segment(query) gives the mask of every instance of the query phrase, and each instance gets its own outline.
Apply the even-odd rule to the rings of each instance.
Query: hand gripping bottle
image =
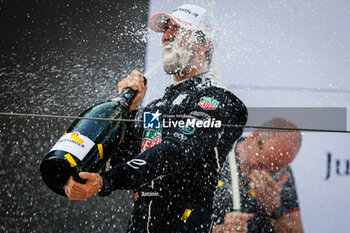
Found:
[[[74,180],[81,183],[85,183],[85,180],[81,179],[78,174],[82,171],[93,172],[98,172],[115,152],[118,146],[121,142],[126,128],[125,122],[119,121],[77,119],[60,138],[48,153],[41,162],[40,169],[43,181],[50,189],[59,194],[65,196],[65,186],[70,176],[73,176]],[[130,106],[138,92],[127,88],[115,98],[106,102],[98,104],[88,109],[79,116],[89,118],[124,119],[128,116]],[[144,77],[144,82],[146,85],[146,80]]]

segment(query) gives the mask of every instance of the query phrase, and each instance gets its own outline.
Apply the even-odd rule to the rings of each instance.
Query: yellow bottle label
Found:
[[[99,153],[99,158],[102,159],[103,159],[103,148],[102,144],[97,144],[98,149]]]
[[[73,167],[77,166],[77,164],[72,156],[68,153],[63,156],[68,160],[69,164],[70,162],[71,167]]]
[[[187,221],[192,211],[193,210],[187,209],[186,209],[183,214],[180,220],[183,221]]]
[[[78,136],[73,134],[72,134],[70,138],[71,139],[79,143],[79,144],[83,144],[84,142],[85,141]]]

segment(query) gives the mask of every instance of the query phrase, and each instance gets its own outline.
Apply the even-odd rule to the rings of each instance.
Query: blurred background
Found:
[[[234,0],[192,0],[186,1],[154,0],[150,1],[122,0],[56,0],[2,0],[0,4],[0,57],[0,112],[77,115],[90,106],[116,96],[116,83],[133,69],[143,72],[153,69],[149,82],[145,103],[162,95],[164,88],[173,82],[157,64],[160,59],[160,34],[150,32],[147,27],[148,20],[154,13],[171,11],[184,3],[193,3],[211,10],[216,18],[216,29],[218,33],[215,68],[221,81],[249,107],[259,111],[250,113],[248,124],[259,124],[267,120],[272,114],[258,114],[278,108],[327,108],[345,108],[345,128],[349,131],[350,85],[350,2],[346,0],[329,1],[325,0],[266,0],[260,1]],[[72,122],[68,120],[9,117],[0,116],[0,232],[124,232],[132,209],[133,195],[132,191],[117,191],[104,198],[95,197],[85,202],[71,202],[49,190],[41,180],[39,170],[40,161]],[[335,133],[303,133],[303,145],[292,165],[295,176],[305,233],[348,232],[348,225],[346,220],[350,218],[348,195],[350,174],[350,156],[347,146],[350,139],[349,134]],[[289,118],[285,111],[277,111],[273,117]],[[322,119],[316,115],[309,115],[309,121]],[[338,118],[329,117],[331,121],[338,121]],[[300,126],[292,117],[293,122]]]
[[[248,125],[258,125],[275,117],[281,117],[291,121],[301,128],[310,128],[315,123],[319,123],[316,128],[334,129],[334,123],[341,123],[343,129],[350,130],[350,39],[350,0],[292,0],[263,0],[259,1],[247,0],[205,0],[171,1],[151,0],[149,11],[149,17],[158,12],[170,12],[185,2],[195,4],[212,11],[216,19],[213,30],[217,31],[216,58],[213,62],[214,71],[219,80],[248,106]],[[350,140],[350,133],[303,132],[302,146],[296,158],[291,164],[295,178],[305,233],[349,232],[347,219],[350,219],[349,185],[350,179],[350,154],[347,146]],[[160,68],[149,81],[147,97],[149,101],[162,94],[159,90],[173,82]],[[150,32],[146,52],[146,70],[153,66],[160,59],[159,44],[160,35]],[[336,108],[340,108],[342,113],[328,114]],[[246,129],[245,135],[249,134]]]
[[[78,115],[86,108],[115,96],[117,92],[116,88],[118,80],[125,76],[134,68],[143,72],[147,31],[148,1],[132,0],[124,1],[102,0],[61,0],[33,1],[5,0],[0,3],[1,56],[0,63],[0,100],[1,112],[10,112]],[[72,122],[71,120],[0,117],[0,232],[124,232],[132,209],[133,192],[118,191],[105,198],[95,197],[86,202],[71,202],[49,190],[40,179],[39,165],[43,157]]]

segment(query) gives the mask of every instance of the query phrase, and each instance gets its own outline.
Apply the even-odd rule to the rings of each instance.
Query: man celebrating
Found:
[[[153,129],[145,128],[139,125],[129,125],[122,144],[118,145],[118,155],[113,158],[111,162],[112,168],[100,174],[83,172],[79,175],[88,181],[84,184],[80,184],[70,178],[66,188],[66,194],[72,200],[84,200],[96,194],[105,195],[116,189],[132,189],[136,190],[135,202],[133,215],[129,225],[128,232],[142,233],[171,232],[209,232],[212,212],[212,202],[222,166],[234,143],[242,133],[242,128],[225,128],[211,124],[204,128],[204,121],[219,121],[226,124],[245,125],[247,118],[247,111],[243,103],[234,95],[224,88],[216,84],[209,70],[213,48],[212,29],[210,23],[210,17],[205,9],[192,5],[185,5],[178,8],[170,14],[160,13],[153,16],[149,23],[150,28],[155,31],[163,33],[162,42],[162,51],[163,65],[165,72],[174,76],[174,83],[167,88],[163,97],[152,102],[145,107],[143,116],[152,113],[154,118],[158,118],[162,114],[163,118],[167,117],[172,121],[180,120],[171,116],[184,116],[188,119],[198,122],[195,127],[182,126],[170,127],[162,127]],[[134,114],[146,91],[141,74],[134,70],[129,76],[118,83],[118,92],[128,87],[139,92],[130,109],[130,115]]]
[[[287,131],[266,130],[253,132],[248,138],[237,141],[235,148],[235,155],[238,162],[239,185],[241,204],[241,212],[233,211],[232,204],[232,195],[230,165],[226,162],[222,174],[222,180],[223,184],[217,190],[214,204],[215,208],[213,233],[220,233],[253,232],[260,233],[269,232],[298,233],[303,232],[296,190],[291,168],[288,166],[295,157],[299,150],[301,143],[301,134],[297,131]],[[282,128],[296,128],[296,126],[287,120],[277,118],[265,123],[264,126]]]

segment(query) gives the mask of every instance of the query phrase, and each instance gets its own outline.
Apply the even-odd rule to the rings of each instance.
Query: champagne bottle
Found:
[[[74,180],[81,183],[85,183],[85,180],[81,179],[78,174],[82,171],[93,172],[98,172],[115,152],[118,146],[122,141],[126,128],[125,122],[117,121],[77,119],[72,124],[43,159],[40,166],[41,175],[44,182],[49,188],[58,194],[66,196],[64,189],[70,176],[73,176]],[[115,98],[106,102],[98,104],[88,109],[80,115],[81,117],[92,118],[124,119],[128,114],[130,106],[137,94],[137,91],[127,88]],[[146,85],[146,80],[144,77],[144,82]]]

